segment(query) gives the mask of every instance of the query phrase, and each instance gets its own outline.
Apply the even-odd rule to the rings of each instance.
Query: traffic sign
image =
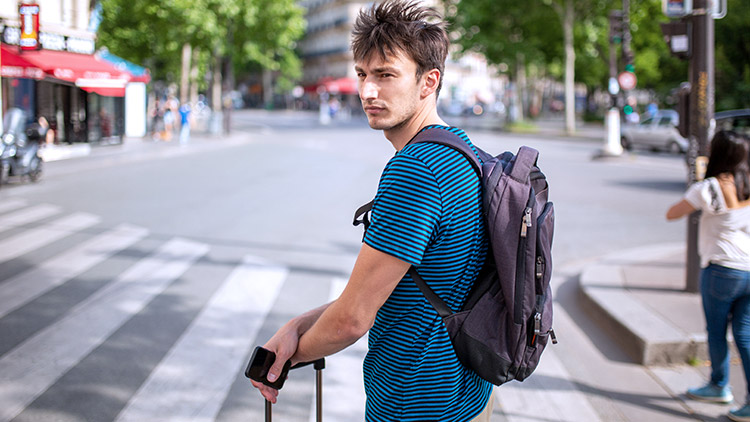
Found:
[[[633,72],[625,71],[619,74],[617,79],[620,86],[623,90],[630,90],[636,87],[637,80],[636,76]]]

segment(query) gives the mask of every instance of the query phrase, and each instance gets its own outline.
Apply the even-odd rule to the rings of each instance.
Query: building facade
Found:
[[[150,77],[138,77],[97,54],[95,49],[96,27],[96,1],[82,0],[42,0],[23,2],[12,0],[0,0],[0,30],[2,35],[0,55],[0,72],[2,91],[2,113],[12,107],[23,109],[31,122],[43,117],[50,125],[56,143],[91,142],[120,142],[125,133],[126,104],[125,97],[129,83],[141,84],[143,92]],[[142,108],[145,115],[145,101]]]

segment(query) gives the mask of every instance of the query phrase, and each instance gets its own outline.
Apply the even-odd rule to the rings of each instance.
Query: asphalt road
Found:
[[[264,342],[279,325],[291,316],[335,298],[344,285],[360,245],[361,229],[350,226],[353,211],[373,197],[380,172],[394,150],[382,136],[357,119],[321,128],[314,115],[282,112],[244,111],[233,113],[233,134],[228,137],[196,136],[189,146],[130,139],[125,145],[95,148],[90,156],[46,164],[44,180],[36,185],[15,182],[0,189],[0,420],[219,420],[224,421],[261,420],[262,404],[241,373],[253,345]],[[540,150],[539,165],[548,177],[556,212],[554,253],[556,301],[555,328],[561,343],[545,353],[542,366],[530,381],[497,388],[498,404],[493,421],[667,421],[692,420],[646,368],[631,363],[614,342],[580,307],[576,276],[583,265],[602,255],[648,244],[684,240],[685,224],[667,224],[662,215],[684,190],[685,167],[681,157],[663,154],[637,153],[613,160],[592,160],[602,143],[592,138],[568,138],[539,134],[520,135],[468,130],[475,144],[496,153],[526,144]],[[361,359],[366,348],[364,340],[330,359],[325,374],[326,420],[362,420]],[[284,389],[278,420],[309,421],[312,405],[312,373],[301,369]]]

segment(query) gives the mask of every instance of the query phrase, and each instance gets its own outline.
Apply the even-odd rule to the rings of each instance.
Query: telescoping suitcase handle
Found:
[[[314,361],[299,363],[290,368],[292,370],[307,366],[312,365],[316,374],[316,381],[315,385],[316,395],[316,422],[322,422],[322,371],[325,367],[325,357]],[[272,422],[272,403],[266,399],[265,404],[265,422]]]

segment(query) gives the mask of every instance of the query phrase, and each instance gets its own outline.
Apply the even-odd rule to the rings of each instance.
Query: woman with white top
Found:
[[[701,293],[708,334],[708,345],[711,362],[711,379],[705,386],[689,389],[686,395],[697,400],[728,404],[734,400],[729,383],[729,354],[726,336],[728,325],[731,320],[734,338],[742,361],[747,386],[750,390],[750,191],[748,171],[750,140],[732,131],[720,131],[713,138],[705,180],[695,183],[689,187],[682,200],[670,207],[666,216],[668,220],[674,220],[701,210],[698,245],[701,262]],[[736,421],[750,421],[750,393],[742,407],[729,412],[729,418]]]

